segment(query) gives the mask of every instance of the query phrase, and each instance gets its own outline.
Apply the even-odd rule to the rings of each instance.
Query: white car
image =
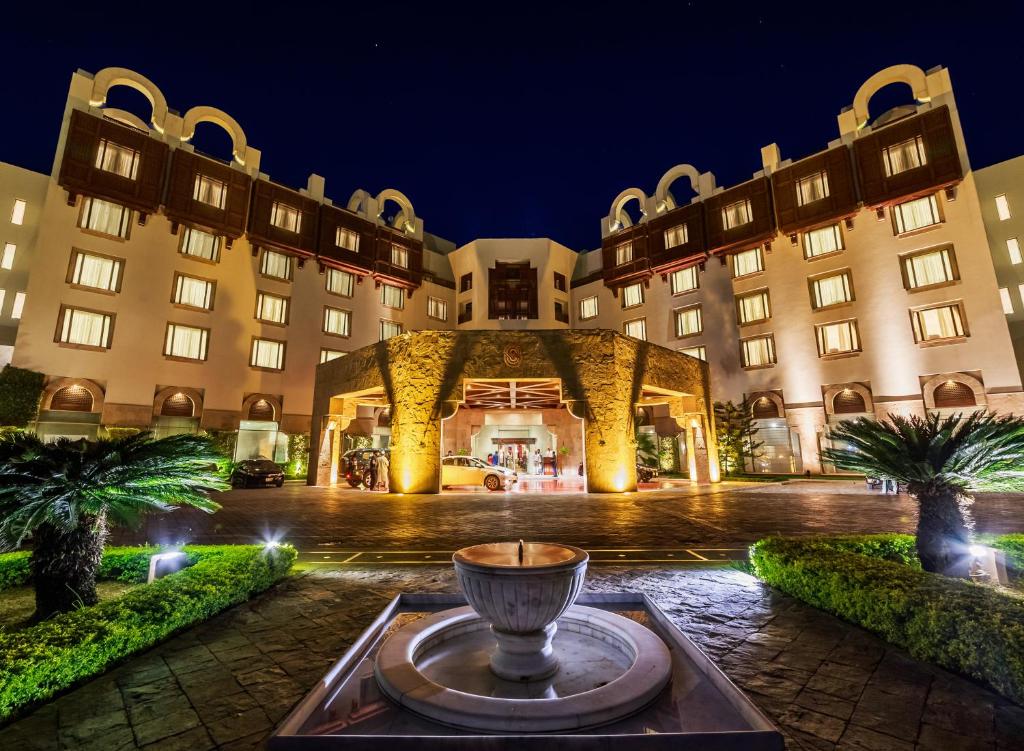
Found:
[[[451,456],[442,458],[441,484],[442,488],[450,486],[474,486],[483,485],[486,489],[493,491],[505,488],[510,488],[518,479],[516,472],[501,466],[492,466],[477,458],[468,456]]]

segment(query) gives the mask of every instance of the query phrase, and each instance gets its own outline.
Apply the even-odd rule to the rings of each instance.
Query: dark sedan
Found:
[[[231,474],[230,482],[233,487],[262,487],[271,486],[282,487],[284,480],[284,474],[281,468],[271,460],[263,458],[240,461]]]

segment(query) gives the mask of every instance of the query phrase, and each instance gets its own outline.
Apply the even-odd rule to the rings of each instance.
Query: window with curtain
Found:
[[[681,348],[678,351],[684,354],[701,360],[707,362],[706,351],[706,347],[702,345],[701,346]]]
[[[23,225],[26,208],[26,201],[22,199],[15,199],[12,210],[11,217],[11,224],[16,225]]]
[[[803,206],[830,196],[827,173],[828,172],[822,171],[799,179],[796,183],[797,201],[799,206]]]
[[[59,340],[62,343],[103,348],[109,348],[113,317],[108,314],[68,307],[62,309],[62,317]]]
[[[598,296],[589,296],[589,297],[582,299],[579,304],[580,308],[579,316],[581,320],[585,320],[593,318],[598,315]]]
[[[918,289],[953,281],[959,278],[953,254],[951,248],[941,248],[911,255],[903,258],[904,271],[907,289]]]
[[[956,303],[912,311],[914,326],[915,338],[916,342],[923,342],[964,337],[966,333],[961,305]]]
[[[288,321],[288,310],[289,302],[288,298],[270,293],[260,291],[257,295],[257,301],[255,315],[256,319],[266,322],[285,325]]]
[[[665,230],[664,234],[665,244],[665,248],[671,248],[683,245],[688,242],[688,226],[684,223]]]
[[[1008,201],[1005,195],[1002,194],[995,197],[995,202],[997,210],[997,214],[1000,221],[1005,221],[1011,218],[1011,212],[1009,208]]]
[[[857,327],[855,319],[816,326],[816,331],[819,356],[848,353],[860,351],[860,345]]]
[[[174,302],[181,305],[208,310],[212,308],[212,304],[214,289],[214,284],[209,281],[180,274],[176,274]]]
[[[347,353],[343,351],[336,350],[325,348],[321,348],[320,353],[320,364],[345,356]]]
[[[675,311],[675,326],[676,336],[680,338],[683,337],[696,335],[702,333],[702,313],[700,305],[690,307],[681,309]]]
[[[263,250],[261,261],[260,273],[265,276],[285,280],[291,280],[292,276],[292,257],[275,251],[267,250]]]
[[[220,237],[201,230],[185,227],[182,234],[181,254],[187,255],[212,261],[219,260]]]
[[[284,366],[285,343],[280,341],[258,338],[254,338],[252,345],[250,363],[251,367],[263,368],[275,370],[282,370]]]
[[[1000,288],[999,291],[1001,301],[1004,314],[1008,315],[1013,314],[1014,310],[1013,305],[1008,288]]]
[[[277,202],[272,203],[271,218],[271,225],[290,232],[298,233],[301,228],[301,214],[298,209],[283,203]]]
[[[26,294],[23,292],[16,292],[10,315],[12,319],[17,320],[21,318],[26,298]]]
[[[403,334],[403,327],[401,323],[385,320],[380,320],[379,341],[384,341],[398,335]]]
[[[803,233],[805,259],[809,259],[835,252],[844,249],[840,225],[836,224]]]
[[[645,318],[640,318],[625,322],[624,327],[624,333],[629,336],[642,340],[646,340],[646,323]]]
[[[643,304],[644,300],[644,291],[642,283],[636,283],[622,288],[622,307],[627,308],[634,307]]]
[[[742,365],[747,368],[762,367],[774,364],[776,360],[773,336],[771,334],[741,340],[741,353]]]
[[[699,283],[698,269],[695,265],[691,267],[673,272],[670,276],[670,282],[671,294],[676,295],[681,294],[698,289]]]
[[[625,242],[615,246],[615,261],[617,266],[633,261],[633,247],[632,242]]]
[[[853,301],[852,300],[852,290],[850,272],[845,271],[812,280],[812,304],[815,309],[820,309]]]
[[[219,180],[198,174],[195,179],[193,195],[194,199],[212,207],[223,210],[225,207],[226,201],[227,187],[225,183]]]
[[[447,321],[447,301],[434,297],[428,297],[427,313],[429,317],[443,321]]]
[[[83,207],[79,225],[81,228],[124,239],[128,238],[131,215],[131,210],[122,205],[92,197],[84,197],[83,202]]]
[[[1017,265],[1022,263],[1022,255],[1018,240],[1015,236],[1014,238],[1006,239],[1006,245],[1008,254],[1011,264]]]
[[[347,310],[339,309],[331,307],[325,307],[323,329],[324,333],[348,337],[351,332],[351,312]]]
[[[122,260],[96,255],[76,250],[72,255],[70,282],[75,285],[101,290],[115,292],[120,289]]]
[[[737,278],[763,271],[763,259],[760,247],[755,248],[732,255],[733,267],[733,278]]]
[[[922,138],[919,136],[883,149],[883,159],[887,176],[892,176],[926,164],[927,160]]]
[[[164,356],[195,360],[205,360],[207,355],[208,330],[200,328],[168,323],[166,334],[164,352]]]
[[[722,217],[723,227],[727,230],[747,224],[752,221],[752,208],[749,199],[745,199],[725,206],[722,210]]]
[[[328,268],[326,272],[326,290],[330,293],[346,297],[352,297],[354,293],[355,281],[355,276],[351,273],[332,268]]]
[[[381,302],[384,306],[400,310],[404,308],[404,303],[405,291],[401,288],[386,284],[381,284]]]
[[[932,195],[895,205],[891,208],[896,233],[901,234],[941,223],[936,197]]]
[[[4,246],[2,257],[0,257],[0,268],[7,270],[12,270],[16,252],[16,246],[14,243],[6,242]]]
[[[409,264],[408,255],[408,250],[398,245],[392,244],[391,247],[391,261],[392,265],[407,269]]]
[[[738,320],[741,325],[759,322],[766,320],[770,317],[770,310],[769,299],[767,290],[759,290],[754,292],[737,296],[736,303]]]
[[[112,142],[105,139],[101,139],[98,146],[95,167],[131,180],[136,180],[139,161],[139,152],[132,149]]]
[[[336,235],[335,240],[336,246],[354,252],[358,252],[359,248],[359,236],[357,232],[339,226],[336,230]]]

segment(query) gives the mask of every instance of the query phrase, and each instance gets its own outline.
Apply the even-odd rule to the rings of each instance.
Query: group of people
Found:
[[[389,492],[389,460],[387,454],[382,451],[373,451],[370,455],[367,461],[367,465],[369,477],[369,483],[366,489],[372,491],[378,491]]]
[[[543,455],[539,448],[531,452],[521,444],[511,444],[499,448],[487,455],[486,462],[493,466],[501,466],[528,474],[543,475],[544,467],[544,459],[548,458],[554,474],[557,478],[557,464],[554,460],[555,452],[549,448]]]

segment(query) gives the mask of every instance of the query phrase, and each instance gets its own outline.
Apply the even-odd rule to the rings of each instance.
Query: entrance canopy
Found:
[[[441,422],[453,416],[462,407],[508,410],[544,410],[566,407],[571,415],[583,421],[585,466],[589,492],[622,492],[636,489],[635,407],[662,404],[686,436],[692,480],[718,480],[707,366],[698,359],[608,330],[488,331],[422,331],[403,334],[318,365],[314,397],[312,445],[318,449],[318,462],[310,462],[309,484],[327,484],[337,475],[341,434],[357,416],[360,406],[390,407],[391,425],[390,488],[402,493],[435,493],[440,489]]]

